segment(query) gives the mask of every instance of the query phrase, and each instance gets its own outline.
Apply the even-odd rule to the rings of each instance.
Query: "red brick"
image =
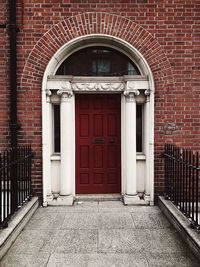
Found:
[[[33,186],[35,194],[42,195],[42,157],[41,136],[42,132],[41,119],[41,85],[44,71],[53,54],[65,43],[78,36],[93,33],[100,33],[109,34],[123,39],[131,44],[143,54],[152,70],[155,82],[155,191],[157,195],[163,188],[163,161],[161,155],[165,142],[173,142],[198,150],[200,142],[200,101],[199,97],[200,87],[200,71],[199,67],[200,51],[200,33],[198,25],[200,6],[198,0],[190,1],[185,0],[175,1],[140,0],[132,1],[125,0],[117,1],[110,0],[104,1],[83,1],[67,0],[63,1],[53,0],[49,1],[43,0],[24,0],[22,6],[20,0],[17,6],[17,21],[20,31],[17,35],[18,44],[17,48],[18,56],[17,62],[18,68],[18,114],[21,127],[19,131],[19,144],[32,143],[36,156],[34,160],[33,177]],[[6,149],[9,145],[9,76],[8,72],[9,54],[8,31],[0,28],[0,96],[1,102],[0,111],[0,150]],[[169,120],[182,127],[170,137],[161,131]],[[6,23],[8,18],[6,3],[0,3],[0,24]]]

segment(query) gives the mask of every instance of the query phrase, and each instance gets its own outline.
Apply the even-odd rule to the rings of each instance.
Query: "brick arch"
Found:
[[[24,68],[21,80],[21,85],[30,87],[34,82],[34,88],[37,82],[41,83],[46,67],[50,60],[60,47],[77,37],[92,34],[102,34],[120,38],[130,44],[141,53],[148,63],[152,72],[156,83],[166,87],[168,85],[173,83],[173,77],[170,64],[161,46],[155,38],[145,29],[131,20],[117,15],[104,13],[84,13],[66,19],[55,25],[39,39],[29,55]]]
[[[94,34],[105,35],[118,38],[126,42],[140,52],[147,62],[153,75],[156,91],[156,104],[159,111],[156,115],[158,120],[156,118],[155,132],[157,147],[155,150],[156,154],[155,160],[159,161],[160,150],[164,137],[159,133],[159,129],[163,124],[165,120],[165,112],[163,108],[163,104],[167,91],[173,84],[173,75],[171,66],[161,46],[155,38],[145,29],[131,20],[117,15],[104,13],[84,13],[66,19],[55,25],[42,36],[35,45],[29,55],[23,70],[18,96],[19,114],[19,119],[21,119],[21,128],[19,136],[20,143],[28,142],[32,143],[35,154],[33,175],[34,179],[34,190],[38,195],[42,195],[42,149],[41,145],[42,141],[42,129],[41,116],[42,112],[41,93],[42,83],[45,71],[50,61],[58,50],[66,44],[78,37]]]

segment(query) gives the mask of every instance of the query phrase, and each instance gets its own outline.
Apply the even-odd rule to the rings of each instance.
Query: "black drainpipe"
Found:
[[[8,29],[9,33],[10,51],[10,134],[11,146],[12,148],[17,147],[17,135],[18,131],[17,112],[17,61],[16,40],[17,29],[16,22],[16,0],[9,0],[9,16]]]

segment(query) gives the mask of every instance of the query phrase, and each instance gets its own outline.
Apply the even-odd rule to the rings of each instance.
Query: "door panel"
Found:
[[[89,116],[86,114],[82,114],[80,117],[80,122],[79,120],[80,126],[80,136],[83,137],[88,137],[89,133]]]
[[[94,184],[102,185],[103,183],[103,177],[104,177],[103,173],[94,173],[93,178],[94,176],[93,183]]]
[[[94,114],[93,116],[94,122],[93,127],[94,125],[94,134],[95,138],[97,136],[101,136],[105,135],[103,133],[104,125],[103,127],[104,119],[104,114]]]
[[[89,182],[89,173],[80,173],[80,184],[87,184],[88,186]]]
[[[94,95],[87,94],[89,95],[76,95],[76,193],[119,193],[121,188],[121,135],[121,95],[99,94],[100,95],[92,94]]]
[[[80,168],[89,168],[89,146],[82,145],[81,147],[80,145]]]
[[[117,164],[117,160],[116,156],[115,156],[118,151],[116,150],[118,150],[116,145],[108,145],[107,152],[107,168],[115,168]]]
[[[101,145],[96,146],[96,144],[93,148],[93,168],[102,168],[104,167],[103,160],[104,155],[103,154],[103,148],[105,148]]]
[[[108,126],[107,124],[108,130],[108,136],[116,136],[117,134],[117,129],[118,131],[117,126],[118,126],[117,123],[117,115],[115,114],[108,114],[107,122]]]

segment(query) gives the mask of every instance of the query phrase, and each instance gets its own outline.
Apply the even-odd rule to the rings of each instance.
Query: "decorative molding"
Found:
[[[83,92],[87,91],[91,92],[89,91],[108,92],[119,92],[123,91],[125,87],[124,83],[101,83],[103,82],[95,83],[78,83],[72,82],[72,90],[75,91]]]
[[[127,90],[131,90],[132,91],[133,89],[133,92],[136,88],[136,83],[138,82],[132,81],[127,81]]]
[[[61,102],[70,102],[70,99],[73,95],[72,86],[71,88],[71,84],[70,82],[66,82],[61,85],[61,90],[60,88],[57,92],[57,94],[61,96]]]
[[[59,95],[61,95],[61,103],[66,102],[71,102],[71,99],[73,95],[73,92],[70,90],[64,90],[66,91],[62,90],[60,90],[56,93]]]
[[[150,96],[151,92],[151,90],[150,89],[146,89],[144,92],[144,93],[146,96]]]
[[[126,102],[134,102],[136,101],[135,97],[139,95],[140,93],[138,89],[138,85],[137,81],[127,81],[126,86],[126,90],[124,91],[124,95],[126,98]]]
[[[60,89],[66,90],[64,89],[69,90],[71,89],[71,83],[69,79],[68,80],[61,78],[63,77],[58,76],[54,76],[54,78],[48,78],[47,83],[47,89],[49,89],[53,91],[58,90],[62,90]]]
[[[126,90],[130,90],[132,91],[136,89],[139,90],[145,90],[149,89],[149,82],[146,76],[141,76],[138,75],[134,76],[112,77],[95,77],[63,76],[48,76],[47,87],[48,89],[53,91],[62,90],[71,90],[75,92],[81,92],[79,93],[90,92],[109,92],[113,93],[118,92],[122,92]]]
[[[147,90],[151,89],[149,87],[149,81],[143,77],[143,79],[139,79],[139,78],[136,80],[127,80],[126,86],[126,90],[128,90],[133,91],[137,89],[138,90]]]
[[[58,96],[59,95],[61,95],[62,98],[64,94],[66,96],[64,97],[71,98],[73,95],[73,91],[71,90],[61,90],[63,89],[57,91]]]
[[[126,97],[126,101],[129,102],[134,102],[137,100],[134,98],[140,94],[139,90],[135,89],[136,90],[128,90],[124,91],[124,96]]]
[[[146,102],[150,102],[150,98],[151,90],[150,89],[146,89],[144,92],[144,95],[146,95]]]
[[[64,81],[66,82],[60,82],[60,86],[59,90],[60,92],[63,91],[63,92],[66,91],[71,91],[72,90],[71,83],[68,81]]]
[[[52,94],[51,90],[47,89],[46,90],[46,102],[49,103],[51,102],[51,96]]]
[[[71,77],[59,77],[55,76],[53,77],[49,77],[48,85],[46,90],[47,100],[48,103],[50,100],[50,95],[51,95],[51,102],[54,103],[54,97],[50,94],[54,91],[57,91],[57,95],[61,96],[61,102],[70,102],[73,95],[73,93],[79,92],[80,93],[85,93],[89,92],[96,93],[102,92],[115,93],[124,93],[127,102],[134,102],[140,100],[136,96],[140,95],[140,91],[145,92],[146,98],[146,103],[149,99],[150,91],[148,87],[148,80],[144,77],[138,77],[143,80],[131,80],[123,79],[119,80],[119,77],[105,77],[105,79],[102,77],[90,77],[91,81],[87,78],[79,77],[75,77],[73,81]],[[59,78],[62,79],[62,80],[57,79]]]
[[[50,89],[46,89],[46,96],[50,97],[52,94],[51,90]]]

